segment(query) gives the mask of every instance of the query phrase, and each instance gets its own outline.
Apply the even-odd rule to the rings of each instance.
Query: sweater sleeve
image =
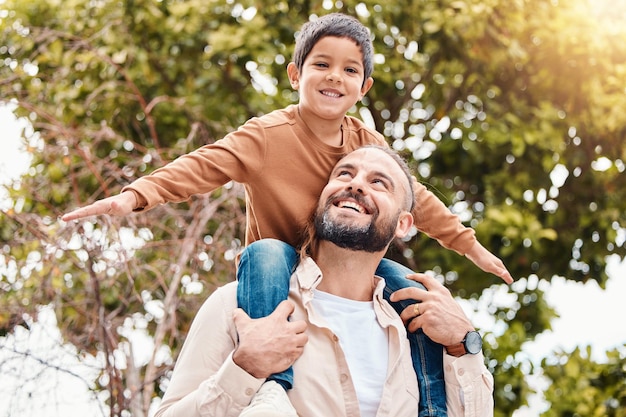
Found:
[[[180,157],[149,174],[136,180],[122,189],[122,193],[129,190],[135,194],[137,203],[136,211],[148,210],[160,204],[186,201],[193,195],[211,192],[232,180],[244,183],[259,170],[263,163],[266,150],[265,134],[262,123],[259,119],[252,119],[237,130],[212,144],[206,145]]]
[[[414,218],[414,223],[416,228],[430,237],[437,240],[443,247],[454,250],[461,255],[465,255],[472,247],[476,241],[475,233],[473,229],[465,227],[461,222],[458,216],[453,213],[444,205],[442,201],[438,198],[414,177],[413,180],[415,199],[415,207],[412,213]],[[377,144],[384,146],[389,147],[383,136],[373,130],[371,142]]]
[[[448,249],[452,249],[464,256],[476,242],[475,233],[473,229],[464,226],[461,222],[458,216],[453,213],[444,205],[442,201],[438,198],[422,184],[414,178],[415,202],[415,207],[413,211],[413,215],[416,228],[430,237],[435,239],[443,246]]]

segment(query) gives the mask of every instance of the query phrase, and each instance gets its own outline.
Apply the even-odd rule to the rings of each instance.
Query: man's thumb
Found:
[[[242,324],[247,320],[251,320],[249,316],[247,315],[243,309],[239,308],[238,308],[233,311],[233,315],[232,315],[234,323],[236,327],[240,324]]]
[[[283,300],[277,307],[271,315],[275,315],[280,318],[284,318],[286,320],[288,319],[290,315],[294,312],[295,308],[295,304],[292,302],[288,300]]]

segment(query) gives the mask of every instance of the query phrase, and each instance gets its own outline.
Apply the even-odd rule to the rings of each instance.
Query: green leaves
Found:
[[[542,362],[544,374],[551,382],[545,393],[546,398],[551,404],[551,408],[541,415],[546,417],[570,415],[622,417],[626,415],[626,373],[623,366],[624,360],[624,349],[617,349],[607,352],[607,363],[596,363],[591,359],[592,353],[591,347],[575,349],[571,352],[560,352],[552,358],[546,359]]]
[[[376,128],[404,151],[421,180],[460,214],[484,245],[503,259],[514,277],[549,281],[555,274],[573,280],[606,282],[606,256],[626,256],[624,241],[626,188],[624,139],[626,135],[626,50],[623,5],[577,2],[475,0],[397,1],[382,7],[375,1],[343,1],[336,10],[325,2],[232,2],[219,0],[94,2],[77,0],[62,2],[5,0],[0,18],[0,101],[15,100],[18,114],[29,118],[42,146],[31,146],[34,162],[19,187],[7,189],[16,205],[0,215],[2,264],[11,266],[11,277],[0,276],[1,330],[9,333],[23,314],[35,315],[39,305],[54,303],[63,335],[82,351],[114,351],[125,338],[119,332],[102,330],[120,327],[129,316],[151,317],[145,305],[150,301],[162,302],[168,315],[161,319],[149,318],[147,326],[157,345],[180,346],[197,307],[212,288],[234,278],[233,253],[240,249],[245,219],[241,188],[234,187],[123,219],[105,218],[65,225],[55,219],[69,209],[118,192],[123,186],[184,153],[218,139],[250,118],[296,101],[285,74],[298,28],[312,16],[340,10],[357,16],[371,28],[377,54],[374,86],[355,114],[369,114]],[[516,305],[491,312],[508,330],[493,337],[486,353],[497,380],[498,414],[507,416],[525,402],[529,389],[522,376],[530,365],[515,356],[521,345],[549,327],[554,311],[544,303],[542,292],[533,287],[513,290]],[[465,259],[420,234],[389,254],[417,270],[432,270],[447,276],[449,288],[462,297],[476,298],[498,278],[485,275]],[[158,376],[167,372],[167,365],[151,363],[139,371],[145,379],[144,408],[159,394]],[[623,402],[623,393],[603,398],[592,389],[585,411],[612,413],[611,404]],[[112,372],[121,385],[109,387],[111,409],[124,410],[131,406],[118,396],[125,374]],[[588,376],[588,385],[614,386],[599,373],[612,368],[590,363],[598,372]],[[152,231],[141,248],[123,246],[147,230]],[[190,296],[183,288],[191,282],[201,282],[202,294]],[[564,384],[558,397],[580,388]],[[557,382],[571,377],[548,370]],[[555,166],[564,178],[555,184]]]

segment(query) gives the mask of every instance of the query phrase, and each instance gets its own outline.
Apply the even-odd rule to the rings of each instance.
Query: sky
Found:
[[[618,317],[626,317],[626,304],[623,299],[626,289],[626,262],[619,263],[617,259],[611,259],[608,270],[609,280],[604,291],[594,281],[584,284],[568,282],[562,278],[556,277],[549,283],[542,281],[535,284],[544,286],[548,303],[556,309],[560,317],[552,322],[553,330],[539,336],[534,342],[525,344],[521,348],[521,354],[525,355],[538,364],[540,360],[556,350],[571,352],[576,346],[585,347],[591,345],[593,359],[600,362],[606,359],[605,352],[626,344],[626,331],[624,326],[611,327],[611,321]],[[24,351],[67,367],[72,372],[60,374],[54,372],[37,382],[38,371],[26,365],[26,361],[15,361],[21,364],[2,376],[4,388],[0,387],[0,416],[8,415],[7,410],[14,406],[20,397],[7,395],[7,385],[28,379],[30,384],[24,394],[30,399],[39,396],[46,405],[44,408],[22,407],[19,417],[57,417],[86,417],[103,415],[88,394],[88,387],[84,380],[93,375],[93,369],[75,362],[75,353],[70,348],[61,344],[61,337],[55,325],[54,313],[45,309],[40,322],[33,325],[33,329],[28,335],[23,331],[4,343],[14,351]],[[0,182],[6,183],[12,178],[17,178],[28,168],[29,160],[19,140],[21,129],[28,124],[17,122],[9,109],[0,105]],[[536,417],[546,406],[540,394],[529,399],[531,406],[517,411],[513,417]],[[540,375],[529,376],[529,382],[538,390],[547,385]],[[494,290],[493,301],[499,299],[506,301],[507,288],[503,285]],[[473,319],[477,327],[490,326],[490,317],[474,316]],[[6,196],[0,189],[0,210],[7,204]],[[0,364],[7,355],[0,349]]]

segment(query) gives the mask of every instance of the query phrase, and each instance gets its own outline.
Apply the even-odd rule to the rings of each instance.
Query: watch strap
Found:
[[[467,352],[465,345],[465,339],[460,343],[444,347],[449,355],[457,357],[460,357],[468,353]]]

